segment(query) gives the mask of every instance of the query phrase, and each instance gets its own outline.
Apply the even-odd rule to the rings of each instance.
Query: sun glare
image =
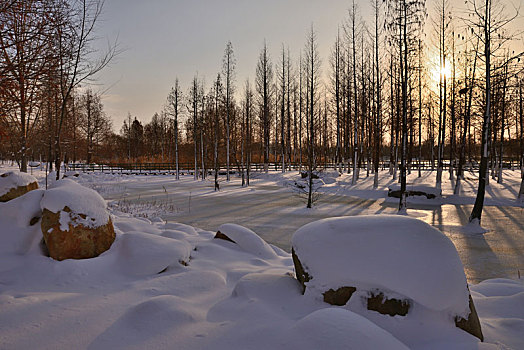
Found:
[[[433,77],[434,81],[438,83],[440,80],[442,74],[442,78],[447,77],[445,78],[450,78],[451,74],[451,69],[450,65],[446,65],[448,66],[442,67],[436,66],[433,70]]]

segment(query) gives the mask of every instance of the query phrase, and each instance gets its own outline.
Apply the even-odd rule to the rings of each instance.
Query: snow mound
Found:
[[[476,308],[481,320],[482,327],[486,342],[498,344],[500,348],[509,349],[524,349],[524,281],[517,281],[506,279],[490,279],[470,287]]]
[[[243,250],[263,258],[268,259],[276,258],[277,256],[274,250],[261,238],[257,234],[251,230],[242,226],[235,224],[223,224],[217,229],[222,233],[232,240]]]
[[[74,214],[82,214],[86,216],[85,219],[77,215],[72,215],[74,224],[81,224],[87,227],[96,228],[107,224],[109,220],[109,214],[107,210],[107,206],[105,200],[95,191],[82,186],[75,182],[69,179],[63,179],[55,182],[52,188],[45,192],[41,202],[41,210],[46,209],[54,213],[62,211],[65,207],[69,207]]]
[[[174,239],[183,240],[188,238],[188,234],[182,231],[169,229],[167,230],[163,230],[163,233],[162,231],[161,236]]]
[[[157,235],[161,234],[162,231],[158,228],[156,226],[152,225],[150,221],[144,218],[122,217],[116,216],[113,223],[116,228],[125,233],[132,231],[139,231],[145,233],[153,234]]]
[[[524,292],[524,282],[507,279],[499,278],[501,279],[493,279],[482,281],[481,283],[471,286],[470,287],[471,291],[480,294],[485,297],[489,297],[510,296],[520,293]],[[524,308],[523,311],[523,316],[524,314]]]
[[[294,299],[300,298],[301,294],[300,286],[295,279],[287,275],[280,275],[268,273],[252,273],[244,276],[238,281],[232,293],[232,297],[243,297],[251,300],[255,299],[264,301],[269,304],[279,305],[283,306],[292,304]]]
[[[37,182],[36,178],[28,174],[20,172],[8,172],[1,175],[0,178],[0,197],[8,193],[11,189],[23,186],[26,186],[32,183]]]
[[[118,245],[114,249],[118,249],[120,266],[125,273],[136,276],[140,276],[153,275],[161,272],[168,267],[173,265],[178,266],[182,263],[188,264],[191,250],[190,244],[186,242],[160,236],[139,232],[130,231],[119,236]]]
[[[461,261],[452,242],[438,230],[419,220],[407,217],[386,215],[384,216],[366,216],[333,218],[317,221],[304,226],[294,233],[292,240],[293,248],[311,279],[306,285],[308,289],[316,289],[321,292],[346,286],[353,286],[369,290],[378,289],[403,295],[428,308],[437,311],[448,310],[462,316],[467,316],[468,309],[468,294],[466,279]]]
[[[164,225],[164,229],[168,229],[180,231],[184,232],[190,235],[196,235],[198,234],[194,227],[185,224],[177,223],[165,223]]]
[[[145,339],[153,339],[178,330],[182,327],[186,327],[198,321],[201,317],[189,306],[185,300],[175,296],[168,295],[154,297],[128,309],[115,323],[90,344],[90,349],[119,349],[142,348],[139,344],[143,343]]]
[[[375,349],[404,350],[409,349],[405,345],[388,332],[365,318],[345,309],[333,308],[326,308],[314,312],[298,321],[291,329],[288,336],[291,338],[289,342],[290,348],[299,349],[336,349],[375,350]]]
[[[40,202],[45,190],[33,190],[20,197],[14,199],[8,202],[0,203],[0,242],[0,254],[6,253],[15,254],[25,254],[31,247],[35,245],[42,236],[39,223],[34,222],[31,226],[31,220],[38,219],[41,215]]]

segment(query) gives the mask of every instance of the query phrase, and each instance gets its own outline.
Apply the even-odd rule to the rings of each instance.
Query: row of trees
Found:
[[[100,97],[89,90],[81,90],[81,85],[88,82],[110,62],[117,52],[116,45],[111,46],[104,53],[94,52],[93,46],[95,26],[102,10],[102,0],[9,0],[0,2],[0,121],[2,128],[2,152],[10,154],[19,161],[21,171],[27,171],[28,158],[35,155],[44,156],[49,162],[54,161],[58,178],[60,174],[60,165],[67,155],[76,157],[78,147],[83,143],[86,148],[86,159],[91,159],[95,145],[102,141],[100,136],[108,133],[111,127],[101,108]]]
[[[378,186],[378,165],[387,161],[391,175],[400,181],[403,195],[399,207],[402,212],[406,207],[406,177],[416,166],[420,177],[422,161],[435,169],[437,186],[441,185],[446,160],[450,178],[455,179],[455,190],[458,194],[466,167],[478,162],[480,168],[478,197],[470,220],[480,222],[484,191],[491,171],[492,178],[502,183],[504,159],[513,158],[524,164],[522,78],[521,52],[514,52],[511,39],[518,37],[506,27],[513,19],[502,5],[491,0],[468,0],[466,10],[453,9],[447,0],[435,0],[430,18],[424,0],[372,0],[374,18],[370,24],[362,21],[354,0],[336,36],[329,56],[323,64],[313,26],[308,30],[304,50],[294,56],[284,45],[273,58],[265,41],[260,51],[253,83],[249,79],[239,82],[236,76],[236,61],[232,43],[227,43],[220,70],[209,86],[205,86],[203,77],[196,76],[185,91],[177,80],[168,95],[163,109],[144,125],[130,114],[118,135],[107,132],[107,128],[94,128],[89,142],[88,131],[80,132],[79,115],[86,115],[86,100],[98,101],[93,104],[101,107],[98,95],[89,91],[73,91],[66,99],[38,94],[32,126],[41,117],[41,125],[48,125],[48,144],[56,143],[57,118],[47,120],[39,104],[65,101],[63,122],[68,135],[65,147],[85,146],[85,161],[91,161],[94,148],[100,161],[158,161],[175,163],[178,173],[179,163],[192,163],[195,179],[200,173],[203,178],[214,169],[216,190],[219,170],[225,168],[228,181],[231,168],[237,168],[242,175],[243,183],[249,185],[251,163],[263,163],[267,172],[271,163],[279,163],[282,171],[294,168],[307,172],[310,207],[314,172],[327,163],[334,163],[338,171],[352,172],[352,184],[357,183],[363,168],[367,177],[374,173],[374,188]],[[27,144],[13,142],[17,159],[24,159]],[[115,48],[96,65],[102,69]],[[10,118],[22,126],[21,111]],[[14,101],[2,94],[3,106]],[[60,148],[54,157],[60,161]],[[21,126],[12,135],[20,135]],[[51,157],[51,149],[44,158]]]

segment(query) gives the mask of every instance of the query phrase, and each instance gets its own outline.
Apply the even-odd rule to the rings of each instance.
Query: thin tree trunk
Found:
[[[479,173],[479,179],[476,200],[469,219],[470,223],[481,225],[482,212],[483,208],[488,167],[489,151],[489,136],[491,116],[490,112],[491,108],[491,64],[490,31],[491,11],[490,0],[486,0],[485,6],[484,29],[483,27],[485,40],[484,45],[485,71],[486,76],[485,87],[485,106],[482,130],[481,159]]]

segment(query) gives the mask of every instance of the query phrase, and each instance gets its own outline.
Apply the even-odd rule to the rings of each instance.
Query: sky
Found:
[[[104,11],[97,27],[98,48],[102,50],[110,43],[117,41],[122,52],[98,77],[95,89],[103,92],[103,101],[106,113],[112,118],[114,131],[118,132],[128,113],[145,123],[150,121],[155,112],[160,112],[177,77],[183,91],[187,92],[191,81],[196,74],[205,81],[207,91],[222,66],[222,59],[227,42],[231,40],[236,60],[236,86],[242,86],[248,77],[253,83],[259,54],[265,39],[274,64],[278,61],[282,46],[289,47],[292,59],[296,61],[303,50],[307,32],[313,23],[316,32],[323,73],[329,72],[328,58],[339,28],[347,18],[351,0],[121,0],[105,0]],[[372,26],[374,22],[371,7],[371,0],[356,0],[358,12],[363,20]],[[464,7],[464,0],[448,0],[456,7]],[[518,30],[524,29],[524,21],[521,16],[516,22]],[[524,0],[510,0],[517,6],[524,8]],[[430,13],[434,5],[432,0],[428,0],[426,5]]]
[[[260,49],[266,39],[273,62],[277,61],[283,44],[290,49],[292,58],[296,60],[304,46],[306,34],[312,23],[317,33],[319,48],[323,64],[323,71],[327,70],[330,49],[334,42],[339,25],[345,20],[350,2],[346,0],[179,0],[106,0],[103,15],[97,32],[102,50],[110,42],[117,40],[119,45],[124,51],[99,76],[97,89],[104,92],[103,101],[106,113],[112,118],[114,131],[119,131],[128,112],[143,122],[148,122],[155,112],[160,112],[174,81],[178,76],[183,92],[187,91],[192,78],[197,74],[206,81],[207,88],[221,70],[223,53],[227,42],[231,40],[237,62],[236,73],[236,86],[243,85],[247,77],[253,82]],[[361,9],[363,14],[371,13],[367,1],[362,1]]]

